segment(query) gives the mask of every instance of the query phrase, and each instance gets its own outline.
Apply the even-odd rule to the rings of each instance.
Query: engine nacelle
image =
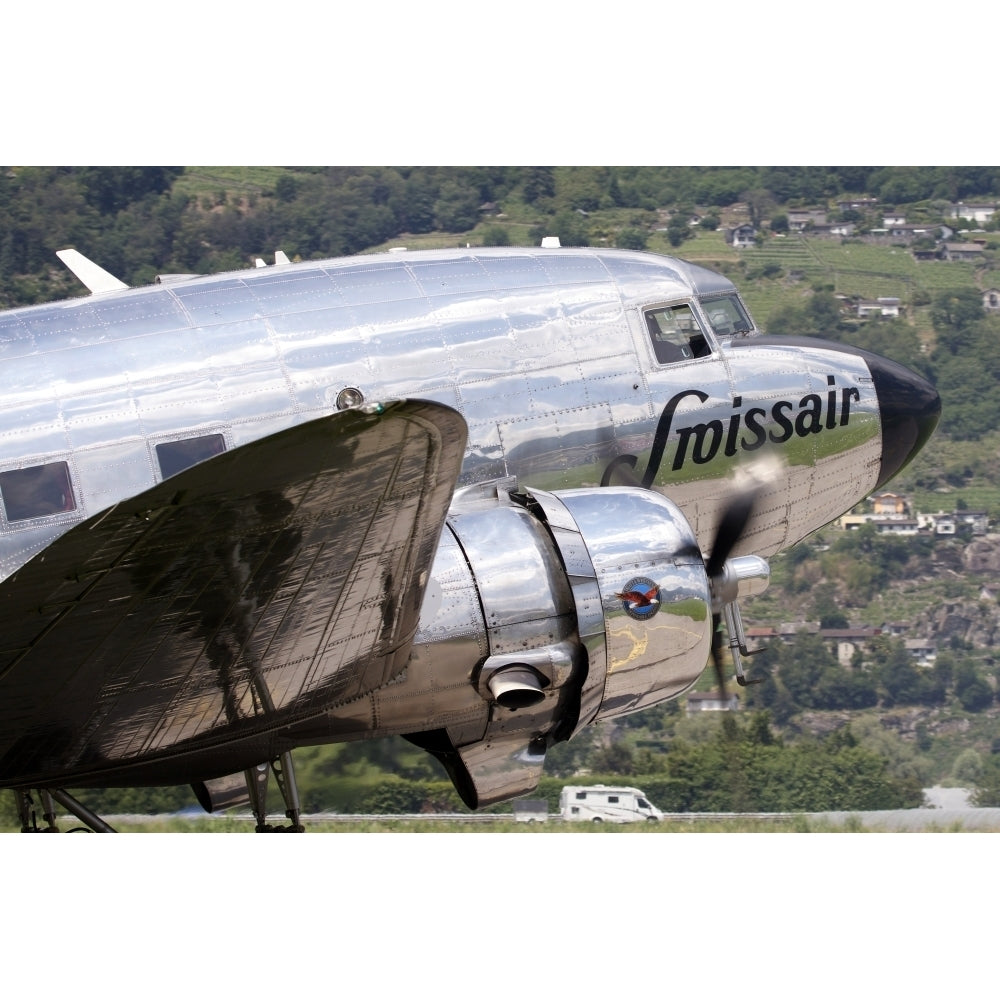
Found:
[[[455,499],[427,585],[413,656],[414,665],[433,663],[437,711],[444,707],[456,682],[476,698],[444,731],[411,735],[413,741],[435,753],[444,763],[467,804],[474,807],[528,792],[537,784],[548,745],[567,739],[588,723],[629,713],[684,693],[707,666],[712,630],[712,596],[697,538],[677,506],[659,494],[638,488],[605,487],[554,492],[492,493],[477,489]]]
[[[712,620],[711,595],[704,563],[694,532],[678,508],[662,495],[641,489],[605,487],[548,493],[532,491],[562,557],[575,597],[580,638],[587,644],[589,667],[581,724],[631,713],[683,693],[693,685],[705,667],[710,650]]]

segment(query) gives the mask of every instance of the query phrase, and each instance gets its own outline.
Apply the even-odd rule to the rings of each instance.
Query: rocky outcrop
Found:
[[[995,648],[1000,642],[1000,608],[995,601],[950,601],[930,607],[921,616],[910,634],[928,637],[936,642],[939,649],[946,646],[954,638],[981,648]]]
[[[1000,536],[993,535],[975,539],[965,547],[963,554],[963,566],[969,572],[979,574],[1000,576]]]

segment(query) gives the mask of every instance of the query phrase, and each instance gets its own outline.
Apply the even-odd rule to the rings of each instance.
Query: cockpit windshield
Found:
[[[739,299],[735,294],[722,297],[716,297],[701,300],[702,307],[711,324],[713,331],[717,337],[721,338],[744,335],[753,331],[753,325],[747,313]]]

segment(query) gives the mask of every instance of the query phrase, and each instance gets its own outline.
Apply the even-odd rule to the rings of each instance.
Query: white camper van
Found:
[[[624,823],[640,821],[659,821],[662,817],[662,812],[650,803],[643,793],[637,788],[596,785],[592,786],[564,786],[560,796],[560,814],[563,820]]]

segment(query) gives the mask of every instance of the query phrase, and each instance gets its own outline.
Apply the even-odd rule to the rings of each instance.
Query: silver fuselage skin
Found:
[[[677,502],[706,548],[738,467],[767,453],[780,460],[781,474],[771,479],[741,550],[767,556],[795,542],[850,508],[879,484],[883,448],[879,400],[866,357],[819,343],[759,343],[751,333],[719,341],[706,314],[706,302],[737,291],[725,277],[675,259],[631,252],[580,249],[403,252],[268,267],[103,294],[0,313],[0,473],[65,461],[73,489],[63,511],[13,520],[0,510],[0,579],[4,579],[70,527],[164,479],[156,447],[174,440],[221,435],[227,450],[336,409],[344,389],[356,389],[366,402],[407,397],[432,399],[456,408],[469,424],[468,446],[459,486],[511,476],[544,490],[640,481]],[[648,307],[688,303],[706,335],[708,354],[663,365],[657,361],[643,316]]]

